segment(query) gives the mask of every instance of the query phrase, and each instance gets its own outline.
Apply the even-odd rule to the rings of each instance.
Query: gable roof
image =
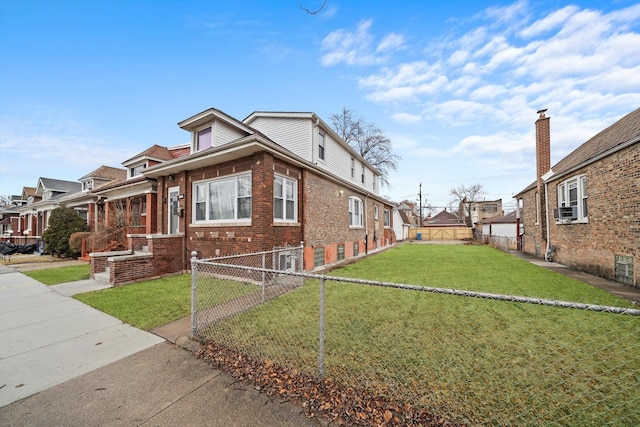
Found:
[[[130,163],[148,158],[152,159],[165,161],[174,159],[174,157],[169,150],[165,147],[155,144],[142,152],[122,162],[122,165],[126,165]]]
[[[603,130],[581,145],[575,150],[557,163],[552,169],[554,172],[554,177],[567,172],[579,166],[581,167],[598,159],[623,146],[627,143],[639,142],[640,138],[640,108],[639,108],[625,116],[610,126]]]
[[[582,144],[572,152],[557,163],[551,169],[554,173],[547,181],[551,181],[596,161],[630,145],[640,141],[640,107],[600,132]],[[535,181],[516,195],[516,196],[530,190],[536,186],[537,182]]]
[[[112,180],[122,178],[126,178],[127,171],[124,169],[118,168],[102,165],[97,169],[85,175],[78,180],[81,181],[90,178],[98,178]]]
[[[425,222],[424,227],[450,226],[459,226],[466,227],[462,220],[452,213],[445,210],[442,211]]]
[[[41,188],[55,191],[66,192],[75,192],[81,190],[81,184],[77,182],[54,179],[41,177],[38,181],[38,185],[36,188],[36,195]]]
[[[25,199],[32,196],[36,196],[36,188],[34,187],[23,187],[23,196],[26,196]]]

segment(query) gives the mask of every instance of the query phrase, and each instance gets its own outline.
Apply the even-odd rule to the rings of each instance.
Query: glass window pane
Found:
[[[251,218],[251,197],[248,197],[244,198],[238,199],[238,217],[240,220],[240,218],[244,219]]]
[[[283,200],[281,199],[275,199],[274,202],[274,219],[283,219]]]
[[[294,210],[295,206],[295,202],[292,200],[287,200],[286,203],[286,219],[289,220],[293,220],[295,219]]]
[[[211,133],[211,127],[198,131],[197,136],[197,150],[199,151],[211,147],[212,143],[211,138],[212,134]]]
[[[251,196],[251,177],[249,176],[242,176],[237,178],[238,184],[238,197],[247,197]]]
[[[282,188],[282,178],[276,178],[274,182],[274,197],[276,197],[281,198],[283,193]]]

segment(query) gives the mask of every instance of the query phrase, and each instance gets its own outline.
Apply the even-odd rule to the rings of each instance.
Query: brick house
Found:
[[[70,195],[81,191],[81,184],[76,182],[40,177],[34,191],[30,193],[30,187],[24,187],[23,194],[23,199],[27,199],[27,203],[15,209],[19,215],[15,218],[16,224],[12,223],[14,238],[25,236],[25,241],[29,240],[30,243],[34,243],[37,238],[39,238],[47,227],[51,212],[60,205],[63,198]]]
[[[378,195],[380,173],[360,156],[314,113],[255,112],[241,122],[219,110],[210,108],[177,124],[191,135],[190,154],[146,168],[143,173],[145,177],[157,180],[157,232],[174,239],[180,251],[174,258],[180,259],[182,268],[187,268],[191,252],[196,251],[200,257],[211,257],[236,253],[268,250],[278,246],[304,244],[304,268],[308,270],[345,259],[396,242],[392,227],[392,204]]]
[[[639,286],[640,233],[640,109],[637,109],[591,138],[550,168],[550,119],[545,114],[546,110],[540,110],[536,125],[536,148],[537,180],[516,195],[523,231],[520,237],[523,251],[543,258],[547,253],[549,258],[575,269],[617,281],[629,286]]]

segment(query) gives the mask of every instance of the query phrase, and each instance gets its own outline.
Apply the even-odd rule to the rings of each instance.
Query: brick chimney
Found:
[[[551,167],[550,146],[550,118],[545,116],[546,109],[538,110],[539,118],[535,121],[536,137],[536,174],[538,189],[540,190],[542,186],[542,176],[549,171]]]

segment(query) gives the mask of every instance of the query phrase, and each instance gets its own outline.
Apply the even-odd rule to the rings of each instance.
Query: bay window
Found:
[[[227,221],[244,220],[251,219],[251,173],[244,174],[202,182],[194,183],[193,192],[193,222]]]
[[[274,221],[293,222],[297,222],[297,181],[276,175],[274,181],[274,199],[273,203],[274,209]]]

